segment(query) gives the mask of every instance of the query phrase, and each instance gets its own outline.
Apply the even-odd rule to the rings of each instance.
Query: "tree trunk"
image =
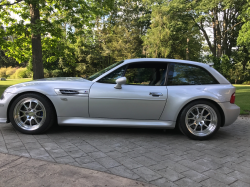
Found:
[[[216,51],[217,53],[216,48],[217,44],[216,39],[216,30],[215,17],[216,13],[217,15],[216,8],[214,8],[214,10],[212,12],[212,20],[213,34],[214,35],[213,38],[214,36],[213,40],[214,38],[213,43],[213,52],[212,52],[215,58],[216,56],[217,58],[217,54]]]
[[[36,2],[34,1],[33,0],[30,4],[30,8],[31,24],[33,28],[32,29],[32,50],[32,54],[33,72],[33,79],[37,79],[44,78],[44,72],[42,58],[42,51],[41,38],[41,34],[39,29],[36,29],[36,23],[40,22],[39,2],[38,0],[37,0]]]

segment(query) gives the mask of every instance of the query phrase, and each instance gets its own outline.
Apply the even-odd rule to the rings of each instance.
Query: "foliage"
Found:
[[[57,61],[67,55],[67,59],[61,63],[72,63],[72,54],[69,50],[68,45],[63,45],[68,42],[74,42],[77,36],[94,27],[92,21],[98,16],[109,10],[113,3],[113,0],[108,0],[104,1],[100,0],[60,0],[56,1],[52,0],[18,0],[13,3],[7,0],[0,1],[0,26],[3,25],[5,29],[0,29],[0,38],[1,48],[5,50],[5,54],[12,57],[20,63],[23,62],[27,62],[32,58],[34,64],[34,55],[38,55],[35,49],[40,47],[39,41],[35,43],[34,36],[41,38],[42,48],[44,54],[41,60],[49,63]],[[34,11],[38,10],[36,17],[32,14],[32,6],[36,7]],[[18,15],[20,20],[12,17],[11,14]],[[61,43],[62,39],[67,41]],[[33,18],[35,19],[32,23]],[[64,53],[69,51],[69,53]]]
[[[183,59],[203,62],[205,63],[214,62],[214,67],[233,83],[241,83],[250,80],[250,44],[249,34],[250,0],[217,0],[213,1],[205,0],[196,1],[176,0],[60,0],[17,0],[12,6],[9,0],[1,0],[0,5],[0,67],[18,67],[16,63],[21,62],[30,71],[34,70],[34,61],[32,57],[32,37],[37,34],[41,35],[42,58],[45,77],[68,76],[79,76],[86,77],[120,60],[132,58],[150,57]],[[30,7],[31,3],[39,4],[40,18],[35,23],[31,23]],[[19,19],[11,17],[13,13],[19,16]]]
[[[241,29],[239,33],[239,37],[237,39],[237,44],[242,46],[246,46],[248,49],[249,51],[250,49],[250,0],[247,0],[247,2],[244,6],[243,4],[243,12],[240,16],[242,22],[244,22],[244,24],[243,24]]]
[[[14,79],[27,78],[31,78],[32,76],[32,72],[30,71],[26,68],[20,68],[16,70],[14,74],[10,75],[9,78]]]
[[[144,48],[146,52],[149,57],[186,59],[189,60],[189,59],[198,61],[201,49],[201,38],[198,28],[193,26],[193,20],[188,16],[187,7],[179,4],[183,2],[173,1],[165,1],[157,5],[154,2],[152,6],[151,22],[150,29],[148,29],[147,34],[143,38],[144,44]]]
[[[250,85],[250,81],[246,81],[241,84],[245,85]]]
[[[6,68],[0,68],[0,77],[10,78],[12,79],[27,78],[31,78],[32,76],[32,72],[30,71],[26,68],[15,68],[10,67]]]

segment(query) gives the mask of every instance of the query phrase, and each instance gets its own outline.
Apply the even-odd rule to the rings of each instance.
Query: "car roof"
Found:
[[[182,63],[196,65],[206,67],[210,66],[207,64],[193,61],[183,60],[175,59],[159,58],[138,58],[136,59],[128,59],[124,60],[124,63],[140,62],[152,61],[163,62],[167,62]]]

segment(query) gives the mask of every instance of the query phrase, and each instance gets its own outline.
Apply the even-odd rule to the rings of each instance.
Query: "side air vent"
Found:
[[[56,88],[54,89],[57,95],[62,95],[73,96],[88,97],[89,91],[90,90],[84,89],[74,89],[60,88]]]
[[[60,89],[61,94],[79,94],[79,92],[75,90],[64,90]]]

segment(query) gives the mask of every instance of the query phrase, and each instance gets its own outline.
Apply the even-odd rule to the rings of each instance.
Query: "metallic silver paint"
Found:
[[[57,78],[43,79],[14,85],[6,89],[4,97],[0,102],[3,107],[0,107],[0,123],[6,122],[7,118],[7,110],[10,102],[17,94],[21,94],[27,92],[36,92],[47,96],[51,101],[55,107],[58,119],[61,125],[64,124],[83,125],[88,124],[92,125],[101,123],[103,126],[116,125],[140,126],[149,127],[166,127],[173,128],[177,119],[179,113],[186,104],[195,100],[200,99],[210,100],[217,103],[221,108],[225,116],[225,126],[233,123],[239,114],[240,109],[237,105],[229,103],[231,95],[235,92],[235,88],[219,73],[213,68],[206,64],[196,62],[170,59],[150,59],[132,59],[126,60],[121,64],[115,67],[92,81],[87,80],[80,78]],[[135,62],[147,62],[155,61],[164,63],[168,62],[183,63],[196,65],[204,68],[214,76],[220,84],[210,85],[169,86],[151,86],[123,85],[121,89],[115,89],[113,84],[107,84],[97,83],[98,80],[118,68],[127,64]],[[90,94],[81,94],[84,96],[73,95],[58,95],[54,89],[64,89],[81,90],[88,91]],[[162,93],[163,96],[154,97],[149,93],[156,92]]]
[[[61,95],[63,96],[47,96],[52,102],[55,107],[56,111],[58,117],[89,117],[88,106],[89,101],[88,97],[69,96]],[[66,102],[65,100],[66,98]]]
[[[7,92],[2,93],[4,94],[4,97],[2,101],[0,98],[0,104],[2,104],[5,106],[1,107],[0,108],[0,123],[6,123],[7,119],[7,111],[9,104],[11,101],[16,95],[16,94],[9,93]]]
[[[127,79],[125,78],[127,77],[121,77],[117,79],[116,82],[117,83],[114,87],[114,88],[119,89],[123,88],[122,87],[121,85],[126,84]]]
[[[151,120],[155,120],[159,119],[162,112],[164,108],[167,98],[167,90],[166,86],[151,86],[129,85],[123,85],[121,89],[114,89],[112,84],[94,83],[91,88],[89,99],[89,112],[91,118],[109,118],[124,119]],[[156,98],[149,94],[153,91],[160,92],[164,95]]]
[[[121,119],[116,119],[96,118],[87,118],[67,117],[58,117],[58,124],[63,125],[68,125],[72,124],[75,126],[89,125],[92,126],[106,126],[113,127],[111,126],[120,127],[132,127],[151,128],[156,128],[171,129],[175,127],[175,122],[171,121],[150,120],[141,120]]]
[[[168,100],[166,104],[166,106],[161,116],[160,120],[169,120],[176,121],[178,115],[184,106],[191,102],[192,101],[200,99],[205,99],[213,101],[217,103],[220,103],[229,102],[232,94],[235,92],[235,87],[230,84],[217,84],[213,85],[194,85],[172,86],[167,86],[168,92]],[[227,113],[226,109],[225,107],[224,113]],[[238,117],[238,114],[234,114],[237,115]]]
[[[235,122],[237,118],[240,113],[240,106],[239,108],[236,104],[232,104],[229,102],[225,102],[223,103],[218,103],[219,105],[222,109],[224,113],[225,119],[225,121],[224,126],[228,126]]]

